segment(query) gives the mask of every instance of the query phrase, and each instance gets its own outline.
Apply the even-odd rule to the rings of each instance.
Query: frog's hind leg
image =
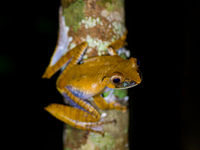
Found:
[[[82,57],[84,54],[86,50],[88,44],[86,43],[88,42],[82,42],[82,43],[78,45],[74,48],[69,51],[59,59],[56,63],[52,65],[50,62],[49,66],[46,69],[42,77],[43,78],[50,78],[62,67],[66,64],[68,65],[67,68],[68,66],[69,68],[69,64],[73,64],[71,65],[78,63],[82,58]]]
[[[96,118],[96,119],[90,114],[89,113],[84,111],[77,108],[74,108],[69,106],[58,104],[51,104],[46,107],[45,106],[45,111],[46,110],[50,113],[55,117],[60,120],[74,127],[79,129],[86,130],[102,134],[102,135],[104,134],[103,130],[101,126],[103,124],[112,123],[115,121],[98,121],[100,120]]]
[[[107,123],[114,123],[115,121],[116,120],[106,121],[101,120],[101,117],[99,112],[91,105],[82,99],[79,98],[72,94],[69,89],[66,88],[61,86],[63,84],[58,84],[57,87],[59,91],[63,96],[66,94],[68,99],[70,99],[72,105],[76,104],[75,108],[70,106],[63,105],[57,104],[52,104],[46,107],[45,109],[58,119],[74,127],[81,129],[99,133],[103,134],[103,130],[99,130],[99,126],[100,126]],[[78,108],[77,106],[78,104]]]
[[[62,94],[64,98],[64,102],[67,104],[68,104],[73,107],[77,108],[81,110],[85,110],[76,103],[72,100],[70,98],[66,93],[64,93]]]

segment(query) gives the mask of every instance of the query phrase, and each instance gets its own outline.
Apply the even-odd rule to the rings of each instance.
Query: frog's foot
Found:
[[[95,104],[101,109],[105,110],[106,109],[113,109],[125,111],[127,110],[127,107],[122,105],[121,104],[114,101],[110,102],[108,102],[100,95],[95,96],[93,97],[94,99]]]
[[[103,137],[104,135],[103,125],[107,124],[114,123],[116,124],[116,120],[114,118],[113,120],[101,121],[93,123],[88,124],[87,128],[84,130],[86,130],[97,133],[101,134]]]
[[[116,122],[115,120],[108,121],[104,121],[94,117],[93,115],[85,111],[81,110],[77,108],[74,108],[69,106],[58,104],[51,104],[46,107],[45,106],[45,111],[46,110],[55,117],[60,120],[67,124],[71,125],[71,126],[79,129],[86,130],[101,134],[102,136],[104,133],[104,132],[102,128],[102,125]]]
[[[113,42],[108,46],[108,52],[111,56],[116,55],[117,55],[116,49],[117,50],[121,48],[125,45],[126,45],[126,42],[127,30],[124,32],[124,35],[120,37],[120,38]]]

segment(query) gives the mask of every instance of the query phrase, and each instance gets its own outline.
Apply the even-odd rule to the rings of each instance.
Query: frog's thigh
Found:
[[[52,104],[48,105],[45,109],[54,116],[58,119],[68,124],[73,125],[75,124],[73,123],[78,121],[81,122],[96,122],[100,120],[94,118],[94,116],[93,116],[89,113],[85,111],[81,110],[77,108],[71,107],[66,105],[58,104]]]
[[[111,121],[103,121],[95,120],[93,116],[87,112],[80,110],[79,109],[64,105],[58,104],[50,104],[49,106],[45,107],[45,111],[46,110],[53,115],[53,116],[67,124],[68,124],[74,127],[79,129],[88,130],[93,132],[97,132],[98,133],[103,134],[103,130],[99,127],[98,129],[97,127],[103,124],[111,123],[115,122],[113,120]]]
[[[111,109],[122,110],[126,110],[127,109],[126,106],[121,105],[121,104],[114,101],[109,103],[100,95],[95,96],[93,97],[94,99],[95,104],[101,109]]]

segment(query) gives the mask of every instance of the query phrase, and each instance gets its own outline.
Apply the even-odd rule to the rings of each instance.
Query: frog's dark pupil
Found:
[[[120,79],[118,78],[116,78],[114,79],[113,80],[114,83],[119,83],[120,81]]]

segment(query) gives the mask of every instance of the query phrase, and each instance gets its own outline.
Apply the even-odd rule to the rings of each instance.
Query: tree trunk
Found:
[[[83,41],[88,41],[88,48],[87,52],[84,56],[84,59],[87,59],[88,57],[106,55],[107,53],[107,46],[112,42],[120,38],[124,34],[126,30],[125,26],[124,11],[124,0],[62,0],[62,7],[60,10],[60,34],[58,44],[68,47],[64,49],[63,48],[62,53],[65,53],[72,48]],[[112,120],[114,119],[118,122],[115,124],[108,124],[103,126],[105,133],[104,137],[99,134],[77,129],[72,127],[68,125],[65,125],[63,134],[64,150],[129,150],[128,139],[128,122],[129,115],[128,111],[124,112],[115,110],[98,110],[104,116],[105,120]],[[106,100],[116,99],[123,104],[127,105],[128,96],[126,90],[113,90],[111,91],[107,91],[104,95]],[[119,52],[121,56],[128,57],[129,53],[126,49],[122,48]]]

